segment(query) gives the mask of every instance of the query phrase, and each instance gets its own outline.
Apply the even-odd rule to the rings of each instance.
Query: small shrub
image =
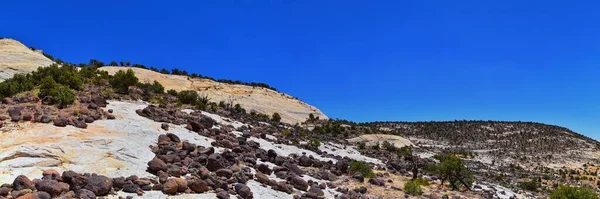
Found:
[[[393,152],[397,150],[397,148],[391,143],[387,141],[384,141],[383,144],[383,148],[388,151]]]
[[[285,137],[288,137],[292,135],[292,131],[288,129],[284,129],[286,130],[282,131],[282,135]]]
[[[178,95],[177,95],[180,102],[184,104],[197,104],[195,103],[199,100],[199,96],[200,97],[196,91],[190,90],[186,90],[178,93]]]
[[[414,180],[413,181],[413,182],[421,186],[429,186],[429,181],[426,180],[422,178],[418,178]]]
[[[364,142],[359,142],[358,144],[358,148],[362,150],[363,149],[365,149],[366,143]]]
[[[405,193],[415,196],[420,195],[422,195],[422,191],[421,186],[417,183],[413,181],[409,181],[404,184],[404,189]]]
[[[307,148],[310,149],[314,150],[318,149],[318,148],[321,144],[320,140],[316,138],[312,137],[314,138],[310,138],[306,145]]]
[[[533,180],[527,182],[523,182],[519,183],[519,187],[523,189],[528,191],[537,192],[537,191],[540,186],[540,185],[537,181]]]
[[[372,170],[368,164],[364,162],[358,161],[354,161],[350,163],[349,171],[352,175],[353,174],[357,172],[362,173],[365,177],[370,178],[374,177],[375,176]]]
[[[167,91],[168,94],[174,96],[178,96],[178,92],[175,90],[171,89]]]
[[[281,121],[281,117],[279,113],[273,113],[271,121],[272,120],[274,122],[279,123]]]
[[[370,147],[374,150],[379,150],[380,149],[380,145],[379,142],[376,142],[375,144]]]
[[[598,197],[592,189],[578,187],[570,186],[561,186],[555,190],[550,194],[549,198],[552,199],[598,199]]]

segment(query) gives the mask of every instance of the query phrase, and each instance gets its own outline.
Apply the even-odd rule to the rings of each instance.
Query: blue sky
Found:
[[[86,62],[92,58],[104,61],[125,60],[149,66],[184,69],[217,78],[264,82],[318,107],[331,117],[360,121],[391,120],[412,121],[431,120],[478,119],[535,121],[564,126],[597,139],[600,138],[600,79],[600,26],[599,1],[528,1],[516,0],[494,1],[286,1],[115,1],[21,1],[2,2],[0,37],[12,37],[69,62]]]

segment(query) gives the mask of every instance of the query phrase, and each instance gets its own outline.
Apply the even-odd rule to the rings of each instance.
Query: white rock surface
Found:
[[[165,133],[160,127],[160,123],[151,120],[137,115],[135,110],[145,108],[148,104],[140,102],[130,102],[110,101],[107,109],[113,109],[117,120],[102,120],[89,124],[87,129],[80,129],[70,126],[64,128],[56,127],[50,124],[26,124],[26,128],[2,132],[0,142],[0,184],[10,182],[18,175],[22,174],[32,178],[39,178],[43,170],[49,167],[55,168],[60,172],[67,170],[73,170],[77,172],[89,172],[102,174],[111,177],[135,175],[142,177],[153,175],[146,172],[147,164],[154,156],[149,147],[156,144],[158,135]],[[170,133],[177,135],[182,139],[198,145],[208,147],[213,140],[189,131],[182,126],[171,125]]]

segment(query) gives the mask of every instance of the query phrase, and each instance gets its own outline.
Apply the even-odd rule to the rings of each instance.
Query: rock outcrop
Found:
[[[18,41],[11,39],[0,39],[0,82],[12,77],[15,74],[22,74],[31,72],[37,70],[37,68],[51,65],[54,62],[42,54],[41,51],[34,51]]]
[[[172,89],[177,91],[188,90],[194,90],[203,95],[207,95],[211,101],[216,102],[224,101],[228,102],[233,99],[233,103],[238,103],[248,111],[252,110],[269,115],[276,113],[280,114],[283,122],[294,124],[298,122],[303,122],[307,119],[309,114],[313,113],[315,117],[319,117],[326,120],[328,117],[315,107],[286,94],[265,88],[222,83],[207,79],[195,78],[190,78],[186,76],[163,74],[153,71],[140,68],[131,68],[135,73],[141,82],[151,82],[155,80],[162,84],[166,90]],[[102,67],[101,70],[105,70],[111,75],[116,73],[117,71],[130,69],[130,67]]]

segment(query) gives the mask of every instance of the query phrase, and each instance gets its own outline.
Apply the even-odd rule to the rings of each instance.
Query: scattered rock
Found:
[[[173,179],[169,179],[163,186],[163,193],[170,195],[174,195],[177,194],[178,188],[179,187],[175,179],[171,178]]]
[[[237,183],[235,186],[235,190],[236,192],[241,198],[246,199],[251,199],[253,198],[253,194],[250,188],[244,184],[240,183]]]
[[[148,169],[152,172],[156,173],[159,171],[167,171],[167,164],[162,160],[157,157],[155,157],[149,162],[148,163]]]
[[[290,184],[294,186],[294,188],[299,189],[297,190],[305,191],[307,190],[309,186],[307,182],[305,180],[298,176],[293,176],[288,180]]]
[[[91,191],[97,196],[104,196],[108,194],[111,191],[112,187],[112,179],[109,178],[105,176],[99,175],[93,175],[88,178],[88,182],[85,188]]]
[[[30,179],[23,175],[20,175],[16,177],[12,185],[14,190],[19,190],[28,189],[33,190],[35,189],[35,185],[34,184]]]

